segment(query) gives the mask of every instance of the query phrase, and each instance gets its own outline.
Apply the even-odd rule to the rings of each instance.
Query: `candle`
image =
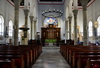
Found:
[[[24,8],[27,9],[28,9],[28,0],[24,0]]]
[[[78,0],[74,0],[74,9],[78,9]]]

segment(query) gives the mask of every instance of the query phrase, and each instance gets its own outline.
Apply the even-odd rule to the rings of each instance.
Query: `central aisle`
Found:
[[[61,51],[59,49],[61,48],[58,47],[43,47],[42,50],[43,52],[42,53],[36,62],[32,67],[33,68],[70,68],[70,67],[61,55],[59,51]]]

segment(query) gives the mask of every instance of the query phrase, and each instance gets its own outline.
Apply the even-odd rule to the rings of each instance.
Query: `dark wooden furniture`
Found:
[[[15,64],[15,60],[13,59],[11,60],[0,60],[0,68],[16,68]]]
[[[19,63],[15,63],[15,66],[17,66],[17,68],[29,68],[33,65],[39,56],[42,51],[42,46],[40,45],[36,46],[38,45],[31,46],[29,45],[25,46],[27,45],[21,45],[19,46],[0,46],[0,59],[4,60],[9,59],[10,60],[14,59],[15,61],[15,62],[19,61],[17,62],[21,62]],[[1,64],[3,62],[1,61],[0,61]],[[5,63],[6,63],[6,62],[5,61]],[[19,66],[20,66],[21,67],[19,67]],[[6,66],[6,68],[7,68],[7,67]]]
[[[89,63],[86,64],[86,62],[88,58],[93,60],[98,60],[99,64],[100,63],[99,58],[100,60],[100,46],[89,46],[75,45],[61,45],[60,47],[60,51],[63,56],[71,66],[73,68],[85,68],[86,65],[87,65],[87,67],[88,68],[92,68],[90,67],[88,67],[89,66],[90,66]],[[96,61],[92,62],[97,64]],[[90,60],[89,62],[92,63]],[[95,64],[94,65],[95,67]],[[100,67],[99,66],[99,68],[100,68]]]
[[[52,23],[51,25],[50,23],[49,27],[46,28],[42,27],[41,30],[41,41],[43,46],[45,46],[45,39],[56,39],[58,41],[56,42],[57,44],[55,45],[59,46],[60,38],[60,28],[55,28]]]

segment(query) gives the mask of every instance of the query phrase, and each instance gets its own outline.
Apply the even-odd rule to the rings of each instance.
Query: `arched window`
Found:
[[[92,36],[93,36],[93,22],[91,21],[89,21],[89,37]]]
[[[0,35],[3,36],[4,34],[4,20],[3,16],[0,15]]]
[[[100,15],[97,20],[98,22],[97,34],[97,36],[100,36]]]
[[[9,24],[9,36],[12,36],[13,34],[13,23],[10,19]]]

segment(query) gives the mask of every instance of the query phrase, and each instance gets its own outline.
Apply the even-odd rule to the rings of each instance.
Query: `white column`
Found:
[[[78,44],[77,31],[77,16],[78,10],[73,10],[74,18],[74,45],[77,45]]]
[[[14,46],[18,46],[18,33],[19,21],[19,7],[21,0],[14,0],[15,8],[15,15],[14,19],[15,17],[14,22]]]
[[[69,40],[71,40],[71,24],[72,16],[70,16],[68,17],[69,21]]]
[[[36,39],[36,20],[34,20],[34,39]]]
[[[88,45],[88,33],[87,20],[87,8],[88,0],[81,0],[82,5],[83,9],[83,45],[86,46]]]
[[[32,10],[34,10],[34,6],[32,5],[34,5],[32,0],[30,0],[30,16],[33,16],[34,11]]]
[[[74,8],[73,12],[74,18],[74,45],[77,45],[78,44],[77,31],[77,19],[78,7],[78,0],[74,0]]]
[[[34,16],[30,16],[31,26],[31,33],[30,31],[31,35],[31,39],[32,41],[32,37],[33,29],[32,30],[33,24],[32,25]]]
[[[70,0],[69,7],[69,16],[72,16],[72,0]]]
[[[24,0],[24,9],[28,9],[28,4],[29,0]]]
[[[68,39],[68,20],[66,20],[65,23],[65,35],[67,41]]]
[[[77,11],[78,7],[78,0],[74,0],[74,9],[76,9]]]

